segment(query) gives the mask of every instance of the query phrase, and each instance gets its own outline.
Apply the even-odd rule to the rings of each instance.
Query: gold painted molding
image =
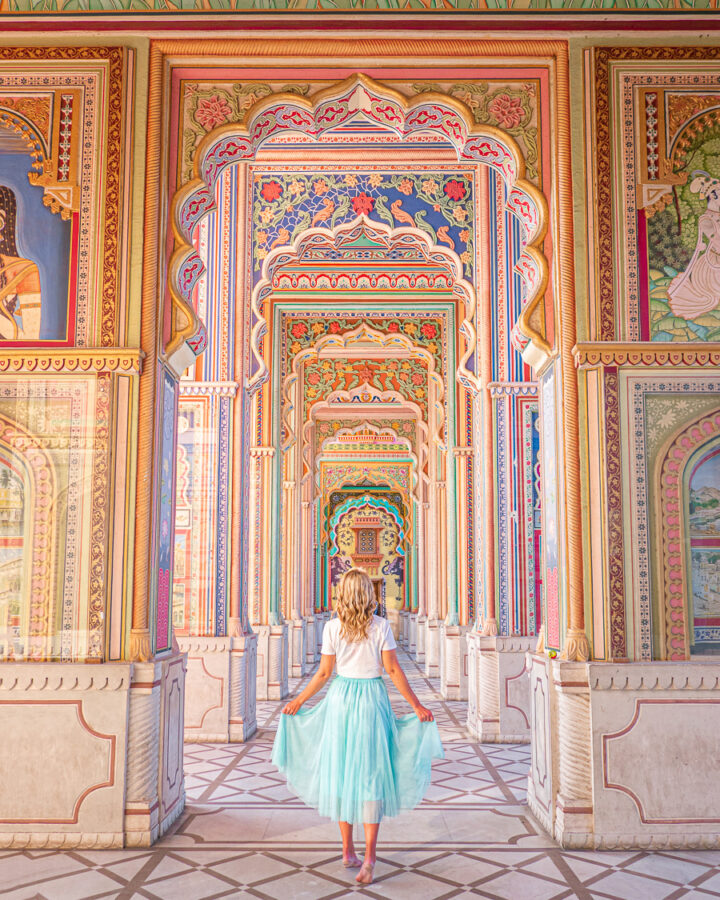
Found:
[[[579,343],[572,349],[577,368],[588,368],[600,366],[685,366],[720,366],[720,342],[705,343],[699,342],[642,342],[622,343],[606,342]]]
[[[145,352],[138,348],[57,349],[33,348],[3,348],[0,357],[0,374],[92,374],[114,372],[125,374],[141,374]]]

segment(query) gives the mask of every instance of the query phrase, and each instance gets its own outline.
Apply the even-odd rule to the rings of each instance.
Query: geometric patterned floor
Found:
[[[516,745],[482,745],[469,739],[464,727],[465,703],[444,701],[419,667],[401,650],[400,658],[417,695],[436,715],[447,758],[433,765],[433,783],[421,807],[381,824],[374,884],[364,888],[354,884],[355,871],[342,869],[338,829],[293,798],[268,760],[282,703],[259,702],[257,736],[244,745],[187,745],[185,759],[187,808],[170,833],[151,849],[111,851],[9,851],[0,853],[0,900],[93,900],[101,898],[160,900],[210,900],[214,898],[260,898],[266,900],[325,900],[355,896],[391,900],[443,900],[480,897],[507,900],[601,900],[672,900],[720,897],[720,851],[624,852],[562,852],[542,831],[524,805],[530,748]],[[399,715],[410,710],[389,683],[393,707]],[[356,847],[362,853],[362,828],[357,828]]]

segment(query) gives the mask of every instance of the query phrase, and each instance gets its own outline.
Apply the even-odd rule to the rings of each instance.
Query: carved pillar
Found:
[[[579,844],[585,844],[587,833],[593,831],[593,795],[592,780],[593,770],[590,716],[590,696],[587,664],[556,661],[552,664],[557,703],[558,775],[555,821],[555,837],[564,846],[572,846],[578,842],[572,835],[583,834]]]
[[[442,484],[437,482],[431,483],[430,491],[431,503],[429,511],[429,525],[427,542],[430,588],[427,605],[427,618],[425,624],[425,672],[427,677],[439,677],[441,660],[440,615],[440,597],[443,579],[442,526],[442,506],[441,502]]]
[[[257,446],[250,449],[251,507],[253,514],[250,524],[250,609],[251,621],[257,634],[257,698],[262,699],[280,699],[288,694],[287,650],[288,634],[286,625],[279,614],[271,617],[271,584],[268,576],[273,566],[277,573],[277,561],[271,559],[271,528],[272,514],[269,501],[275,453],[275,447]]]
[[[419,504],[418,517],[418,606],[416,618],[416,627],[415,638],[416,642],[415,653],[416,662],[425,663],[426,629],[429,590],[431,581],[429,577],[430,551],[428,544],[428,525],[429,503],[424,501]]]

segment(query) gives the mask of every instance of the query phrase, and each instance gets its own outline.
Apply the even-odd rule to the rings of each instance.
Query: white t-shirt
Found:
[[[366,639],[356,642],[349,642],[340,636],[341,624],[338,618],[334,617],[324,625],[321,653],[325,655],[336,655],[337,674],[350,678],[376,678],[383,674],[382,657],[382,650],[394,650],[397,646],[389,623],[386,619],[374,615],[368,629],[368,635]]]

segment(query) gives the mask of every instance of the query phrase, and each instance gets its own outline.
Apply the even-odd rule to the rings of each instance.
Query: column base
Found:
[[[23,760],[21,765],[8,764],[0,782],[0,848],[94,849],[148,846],[169,828],[185,807],[182,755],[184,656],[175,655],[153,663],[108,663],[93,665],[58,663],[0,663],[0,723],[6,760]]]
[[[292,619],[287,622],[288,627],[289,675],[293,678],[300,678],[306,673],[306,645],[308,630],[308,623],[306,619],[303,618],[299,619]]]
[[[425,663],[425,650],[426,628],[427,617],[423,615],[418,614],[415,619],[416,627],[416,638],[415,659],[417,663]]]
[[[425,673],[427,678],[440,678],[441,656],[441,632],[442,620],[428,617],[425,621],[425,648]]]
[[[320,654],[317,642],[317,614],[306,617],[307,627],[305,645],[305,672],[312,672],[319,661]]]
[[[256,731],[255,701],[256,635],[251,633],[240,637],[177,637],[181,651],[187,653],[188,665],[186,687],[184,738],[186,742],[244,742]]]
[[[526,666],[526,653],[538,642],[536,637],[485,636],[476,630],[467,634],[468,650],[468,710],[467,727],[471,734],[481,742],[514,743],[530,743],[529,675]]]
[[[330,619],[332,614],[328,611],[324,611],[315,615],[315,658],[318,662],[321,655],[322,637],[325,624]]]
[[[287,696],[289,692],[288,681],[288,626],[286,622],[279,625],[260,625],[255,627],[257,634],[257,698],[263,700],[279,700]]]
[[[720,767],[715,750],[720,726],[720,664],[716,662],[580,663],[555,660],[536,654],[529,657],[532,736],[532,758],[527,802],[540,823],[564,849],[720,849],[720,817],[714,792],[708,788],[720,776]]]
[[[442,622],[440,628],[441,638],[440,642],[441,650],[440,681],[441,692],[444,698],[452,700],[464,700],[468,698],[467,677],[467,645],[466,636],[469,630],[469,626],[448,625]]]
[[[417,623],[417,617],[416,613],[412,612],[408,614],[408,626],[407,651],[412,656],[416,656],[417,642],[417,634],[418,630]]]

